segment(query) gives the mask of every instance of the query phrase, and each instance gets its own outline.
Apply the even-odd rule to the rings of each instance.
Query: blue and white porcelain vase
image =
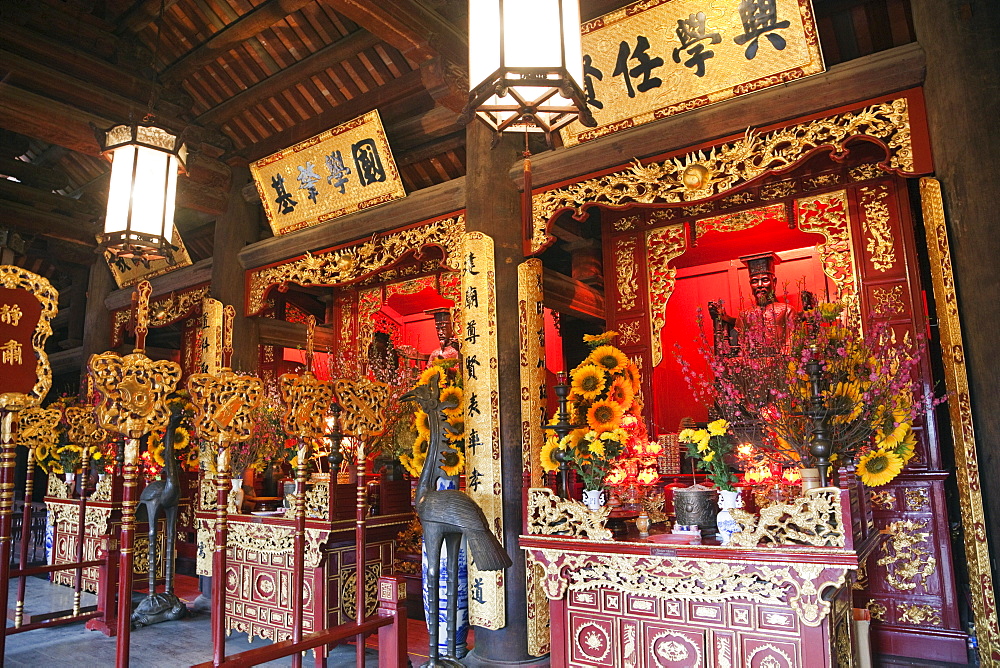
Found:
[[[606,500],[604,490],[584,490],[582,494],[583,502],[590,511],[599,511],[603,506]]]
[[[468,586],[468,573],[465,541],[463,540],[459,551],[457,575],[458,579],[457,593],[458,599],[456,610],[456,658],[462,658],[468,653],[467,640],[469,627]],[[446,550],[443,545],[440,557],[439,594],[438,616],[439,620],[438,647],[440,656],[446,656],[448,648],[447,637],[447,614],[448,610],[447,587],[449,580],[454,575],[448,571]],[[423,605],[425,620],[429,619],[427,569],[428,561],[426,549],[422,542],[421,553]],[[456,489],[455,482],[446,478],[437,478],[437,489]]]
[[[728,545],[731,540],[731,536],[741,530],[741,526],[735,520],[729,511],[734,508],[742,508],[743,504],[739,489],[731,491],[719,489],[719,493],[718,504],[721,510],[717,515],[716,522],[718,534],[722,545]]]

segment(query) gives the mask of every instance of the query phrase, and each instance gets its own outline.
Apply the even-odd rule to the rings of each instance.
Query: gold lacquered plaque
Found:
[[[563,143],[574,144],[824,71],[811,0],[642,0],[583,24],[584,80],[585,97],[599,126],[587,129],[575,121],[562,131]]]
[[[251,170],[273,233],[279,235],[319,224],[346,214],[404,197],[405,192],[377,111],[371,111],[359,117],[251,164]]]

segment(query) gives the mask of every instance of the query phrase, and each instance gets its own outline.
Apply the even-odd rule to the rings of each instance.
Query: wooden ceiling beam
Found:
[[[161,81],[181,81],[239,45],[244,41],[261,33],[289,15],[315,0],[267,0],[225,27],[207,40],[183,56],[167,68],[160,76]]]
[[[40,63],[67,76],[85,80],[96,86],[124,97],[143,102],[148,101],[150,94],[154,93],[162,106],[163,87],[147,78],[137,74],[136,69],[122,67],[49,35],[22,26],[0,22],[0,41],[9,51],[29,60]],[[0,66],[9,67],[6,58],[0,58]],[[170,112],[181,112],[178,107]]]
[[[234,116],[263,101],[274,97],[303,80],[324,71],[332,65],[340,62],[380,43],[379,38],[367,31],[358,30],[327,46],[276,74],[244,90],[200,115],[197,119],[198,123],[204,125],[223,125]]]
[[[30,186],[41,188],[51,191],[64,189],[69,186],[68,177],[62,172],[49,168],[40,166],[21,160],[0,156],[0,174],[6,176],[13,177]]]
[[[252,161],[274,153],[370,111],[379,108],[380,114],[384,114],[387,106],[408,99],[424,90],[421,81],[420,72],[415,70],[391,81],[386,84],[323,113],[313,116],[307,120],[245,148],[234,157]],[[383,124],[389,122],[388,115],[382,115]]]
[[[0,179],[0,197],[8,200],[43,209],[60,212],[93,220],[100,216],[103,212],[85,201],[33,187],[7,179]]]
[[[401,153],[415,149],[429,140],[436,139],[458,132],[464,132],[464,126],[461,122],[459,114],[445,107],[439,106],[417,116],[412,114],[391,123],[386,123],[386,132],[393,150]]]
[[[31,137],[89,155],[100,155],[100,150],[91,126],[108,128],[114,123],[107,118],[8,84],[0,98],[0,126]],[[192,153],[190,176],[178,181],[178,204],[200,211],[216,215],[224,211],[228,200],[230,167],[205,155]]]
[[[0,199],[0,217],[6,226],[26,234],[37,234],[93,249],[96,245],[97,226],[79,218],[55,212],[47,211],[17,202]]]
[[[543,283],[544,305],[549,308],[558,312],[572,315],[588,321],[605,321],[605,306],[604,295],[590,286],[546,267],[543,271]]]
[[[417,0],[380,0],[376,3],[369,0],[331,0],[332,7],[394,47],[408,58],[419,63],[440,56],[453,63],[466,63],[468,58],[468,44],[466,35],[452,24]]]
[[[464,146],[466,142],[464,129],[452,134],[420,145],[396,158],[397,165],[401,167],[423,161],[460,148]],[[390,135],[390,146],[394,146]]]
[[[160,14],[161,2],[164,11],[176,4],[179,0],[141,0],[132,4],[127,11],[120,16],[116,23],[114,31],[116,35],[124,35],[130,33],[136,33],[156,21]]]
[[[109,119],[48,97],[10,85],[5,85],[0,100],[0,126],[18,133],[89,155],[100,155],[100,150],[90,125],[109,128],[112,124]]]

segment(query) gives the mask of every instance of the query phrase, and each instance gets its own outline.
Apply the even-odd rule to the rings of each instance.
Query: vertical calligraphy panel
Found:
[[[464,329],[461,340],[461,348],[464,379],[464,411],[466,430],[466,492],[482,509],[497,539],[503,542],[503,493],[501,473],[501,453],[496,316],[494,248],[492,238],[480,232],[466,232],[463,239],[463,263],[461,283],[464,312]],[[469,566],[469,602],[470,624],[493,630],[502,628],[506,625],[503,572],[480,571],[471,560]]]
[[[200,373],[217,374],[221,366],[223,311],[223,305],[220,301],[206,296],[202,302],[202,327],[200,365]]]
[[[542,487],[543,477],[539,457],[544,438],[542,427],[545,419],[546,379],[543,301],[542,262],[538,259],[529,259],[518,266],[518,291],[522,433],[522,456],[523,474],[532,487]],[[528,639],[528,654],[540,656],[549,652],[549,613],[548,602],[541,588],[541,576],[529,560],[526,570]]]

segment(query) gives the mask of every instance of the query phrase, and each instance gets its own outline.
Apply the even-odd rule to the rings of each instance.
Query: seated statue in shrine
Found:
[[[431,352],[426,363],[431,364],[438,360],[447,359],[458,359],[460,354],[457,348],[457,341],[454,339],[450,316],[448,309],[437,309],[432,312],[434,317],[436,333],[438,338],[439,346]]]
[[[764,253],[740,258],[748,270],[750,287],[755,301],[755,305],[742,311],[735,318],[725,312],[722,301],[709,302],[708,309],[712,319],[716,354],[722,356],[742,356],[763,357],[786,354],[790,351],[797,310],[789,304],[778,301],[775,294],[776,280],[774,266],[781,260],[773,253]],[[804,290],[802,296],[804,307],[811,305],[812,295]]]

